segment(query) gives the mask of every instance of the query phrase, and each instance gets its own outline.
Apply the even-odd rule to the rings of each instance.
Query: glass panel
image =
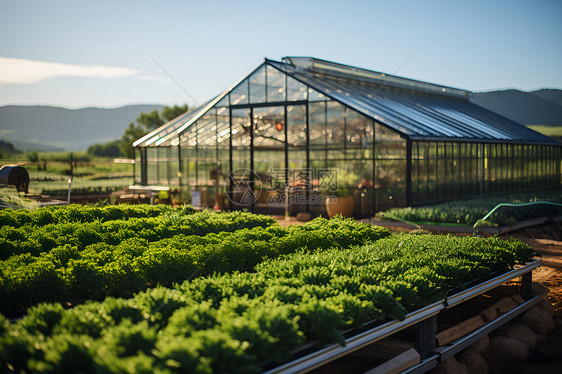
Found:
[[[291,106],[287,106],[288,127],[287,130],[288,142],[290,146],[297,147],[299,146],[303,149],[305,149],[306,143],[306,107],[303,105],[298,105],[294,106],[290,105]]]
[[[141,180],[142,161],[141,158],[141,148],[137,147],[138,148],[134,148],[134,157],[135,161],[134,166],[134,182],[132,182],[136,185],[140,185],[142,183]]]
[[[226,108],[219,108],[217,111],[217,140],[219,148],[224,148],[228,149],[229,147],[230,128],[229,119],[229,110]]]
[[[197,129],[197,122],[194,122],[183,132],[180,144],[189,146],[190,147],[196,147],[197,143],[196,131]]]
[[[157,178],[157,184],[163,185],[167,184],[168,173],[167,172],[166,157],[167,149],[163,147],[156,147],[155,150],[156,156]]]
[[[220,100],[215,106],[218,107],[226,107],[230,105],[229,101],[230,97],[230,94],[228,94]]]
[[[378,123],[376,123],[375,130],[375,140],[376,142],[385,141],[399,141],[399,142],[403,141],[403,140],[398,133],[384,126],[383,126]]]
[[[284,113],[283,107],[267,107],[265,108],[254,108],[253,112],[254,118],[254,149],[284,149],[285,136]]]
[[[229,174],[230,177],[227,183],[227,187],[225,191],[231,204],[232,208],[243,209],[248,209],[253,204],[253,193],[251,190],[253,176],[251,172],[251,161],[250,146],[251,140],[250,136],[252,128],[249,109],[232,109],[232,170]]]
[[[281,72],[273,67],[268,65],[267,68],[267,102],[276,102],[285,101],[285,75]]]
[[[198,146],[201,150],[202,148],[209,149],[216,149],[216,109],[210,109],[204,116],[198,120],[197,125],[197,138]]]
[[[375,165],[375,169],[376,181],[375,185],[376,197],[376,204],[377,210],[386,210],[392,207],[403,206],[406,204],[406,186],[405,182],[406,172],[406,160],[376,160]]]
[[[183,147],[182,145],[181,150],[181,163],[182,167],[181,178],[181,192],[183,201],[190,203],[191,201],[191,189],[189,184],[191,177],[190,163],[189,159],[191,150],[191,148]],[[181,145],[181,138],[180,143]]]
[[[319,103],[309,103],[309,124],[310,128],[309,132],[311,148],[318,148],[318,146],[325,147],[326,141],[326,102],[321,102]]]
[[[312,101],[324,101],[329,99],[326,96],[319,92],[311,88],[309,88],[308,91],[308,98],[309,102]]]
[[[147,182],[150,186],[150,184],[158,184],[158,180],[159,178],[158,174],[157,159],[157,148],[152,147],[150,148],[147,147]]]
[[[291,212],[295,213],[306,211],[307,207],[311,200],[310,197],[312,185],[310,184],[313,177],[311,170],[307,169],[306,134],[306,106],[303,105],[287,106],[287,117],[288,123],[287,127],[288,145],[288,167],[290,170],[288,180],[291,195]]]
[[[265,97],[266,93],[266,71],[265,66],[261,67],[261,68],[251,75],[249,79],[250,83],[250,103],[264,103],[266,99]]]
[[[412,183],[414,203],[420,203],[424,202],[428,199],[427,192],[427,142],[413,142],[412,147],[412,168],[413,166],[412,175]]]
[[[329,157],[332,157],[331,152],[334,151],[343,153],[344,149],[345,135],[345,107],[341,104],[333,101],[327,102],[327,144],[330,149],[329,153]]]
[[[285,136],[284,107],[270,107],[254,108],[253,111],[254,170],[255,183],[253,184],[255,197],[254,211],[262,209],[279,208],[284,206],[278,198],[279,188],[283,190],[285,183]],[[279,183],[283,183],[280,188]]]
[[[230,100],[231,100],[230,104],[233,105],[247,104],[248,102],[248,79],[246,79],[237,86],[230,94]]]
[[[171,188],[175,190],[178,185],[179,187],[179,181],[180,175],[179,168],[178,147],[169,147],[168,160],[169,158],[169,184],[174,187]]]
[[[364,158],[371,158],[371,154],[373,138],[372,137],[373,134],[372,121],[366,117],[346,107],[346,127],[345,131],[346,135],[346,156],[351,159]]]
[[[232,142],[233,150],[235,146],[236,147],[250,147],[250,131],[251,125],[249,115],[249,109],[232,109]]]
[[[327,156],[326,151],[325,149],[319,150],[313,150],[311,149],[309,153],[310,157],[310,168],[314,170],[323,169],[327,168]]]
[[[287,76],[287,101],[307,100],[307,87],[303,84],[295,80],[294,78]]]

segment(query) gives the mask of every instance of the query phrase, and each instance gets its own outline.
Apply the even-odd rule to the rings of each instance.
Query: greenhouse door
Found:
[[[253,166],[257,181],[254,185],[255,199],[254,212],[282,214],[284,207],[284,188],[286,184],[286,152],[287,146],[286,137],[287,133],[286,124],[286,108],[282,105],[272,107],[257,107],[251,108],[254,128],[253,135]]]
[[[245,209],[255,212],[281,214],[289,207],[291,212],[306,210],[307,204],[303,197],[309,195],[305,187],[307,159],[306,105],[284,105],[280,106],[249,106],[245,108],[232,108],[232,148],[229,198],[234,209]]]

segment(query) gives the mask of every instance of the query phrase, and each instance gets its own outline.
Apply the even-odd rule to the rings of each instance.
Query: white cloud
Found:
[[[27,84],[36,83],[47,79],[64,76],[77,77],[101,78],[105,79],[122,77],[141,73],[137,70],[126,68],[95,65],[86,66],[61,63],[32,60],[13,58],[0,57],[0,85],[17,84]]]

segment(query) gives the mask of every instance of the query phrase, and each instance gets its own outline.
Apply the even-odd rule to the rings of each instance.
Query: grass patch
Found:
[[[533,130],[562,142],[562,126],[537,125],[527,125],[527,127]]]
[[[34,210],[39,207],[39,203],[35,201],[29,199],[25,197],[23,193],[18,193],[14,186],[9,186],[3,187],[3,185],[0,189],[0,209],[23,209]]]

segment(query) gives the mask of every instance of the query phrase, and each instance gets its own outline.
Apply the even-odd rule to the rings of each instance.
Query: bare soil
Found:
[[[554,305],[557,312],[556,317],[562,318],[562,222],[552,224],[544,225],[526,229],[513,233],[505,237],[514,237],[530,245],[540,256],[542,260],[542,266],[533,272],[533,280],[542,283],[550,289],[548,299]]]

